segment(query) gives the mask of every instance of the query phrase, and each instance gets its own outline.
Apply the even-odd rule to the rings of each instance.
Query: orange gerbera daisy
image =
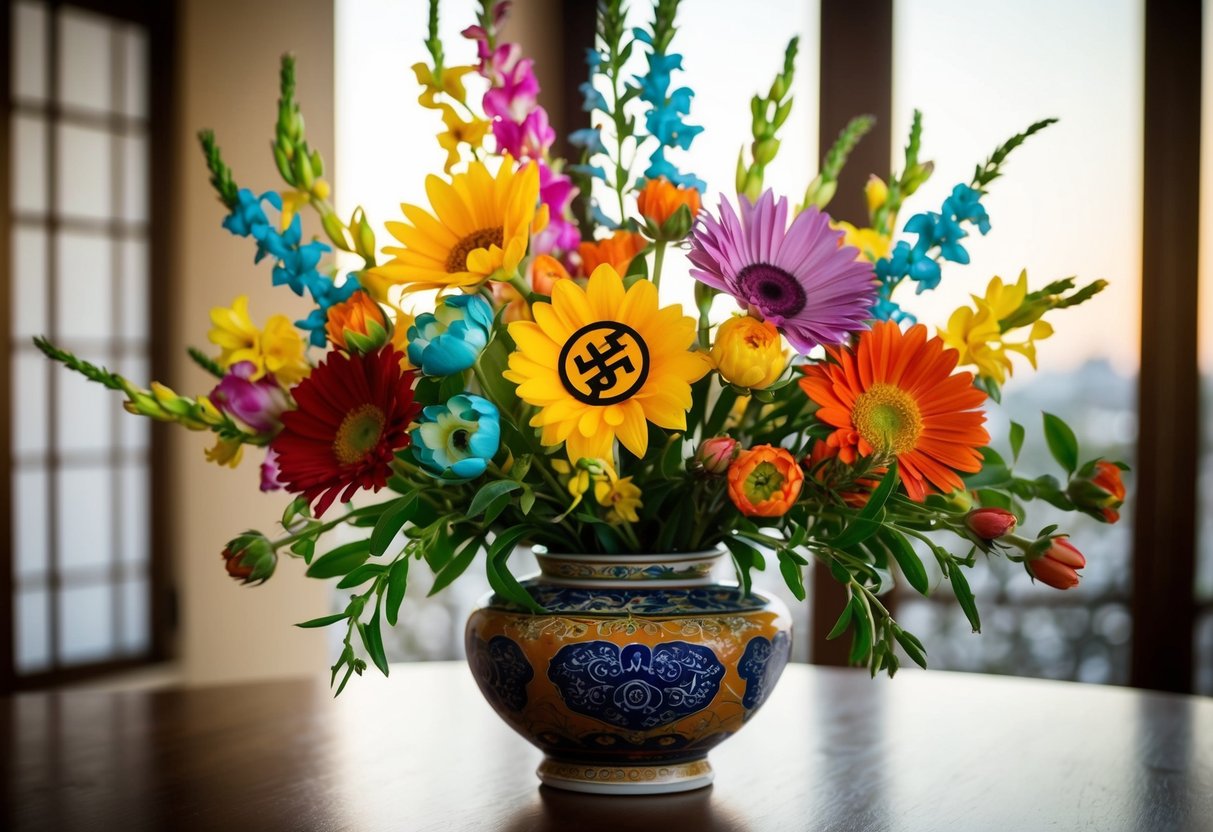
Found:
[[[838,449],[841,461],[851,464],[859,455],[896,458],[907,494],[919,502],[934,488],[946,493],[964,487],[956,471],[975,472],[981,469],[980,448],[988,443],[984,412],[976,409],[985,401],[985,394],[973,386],[971,372],[952,373],[960,356],[937,337],[928,340],[926,327],[918,324],[903,333],[894,322],[878,322],[860,335],[856,348],[830,350],[837,363],[811,366],[799,383],[808,396],[820,406],[816,417],[836,429],[827,442]]]

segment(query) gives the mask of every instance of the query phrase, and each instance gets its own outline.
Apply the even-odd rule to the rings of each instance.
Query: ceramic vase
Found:
[[[783,602],[715,580],[712,574],[724,552],[613,556],[551,553],[535,547],[541,574],[522,583],[547,612],[536,615],[491,594],[469,618],[465,634],[468,661],[482,693],[503,720],[546,754],[537,774],[546,785],[576,791],[610,794],[646,794],[684,791],[709,785],[714,775],[706,753],[741,728],[766,700],[786,664],[791,648],[791,619]]]

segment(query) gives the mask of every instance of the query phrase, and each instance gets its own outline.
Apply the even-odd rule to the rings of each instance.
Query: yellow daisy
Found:
[[[555,282],[551,302],[533,305],[534,321],[517,321],[508,326],[518,348],[510,356],[505,378],[517,384],[518,397],[540,409],[529,423],[541,429],[541,441],[550,447],[564,442],[569,459],[593,458],[612,459],[614,439],[640,458],[648,447],[648,422],[670,430],[686,430],[686,413],[692,404],[691,383],[703,377],[711,367],[705,354],[690,350],[696,340],[696,320],[683,314],[679,304],[659,308],[657,288],[648,280],[639,280],[625,291],[622,279],[610,265],[598,266],[584,289],[571,279]]]
[[[433,175],[427,177],[426,188],[433,214],[417,206],[405,204],[401,206],[407,222],[388,222],[387,229],[402,245],[398,247],[388,246],[382,250],[394,259],[369,271],[370,275],[388,283],[401,284],[406,292],[430,289],[473,289],[500,271],[507,278],[516,271],[527,250],[530,232],[541,230],[547,221],[546,207],[538,210],[539,174],[534,161],[518,168],[509,156],[505,157],[495,176],[479,161],[471,163],[466,173],[453,175],[450,182]]]

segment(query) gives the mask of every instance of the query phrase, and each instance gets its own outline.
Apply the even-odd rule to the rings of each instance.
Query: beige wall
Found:
[[[289,50],[299,57],[297,94],[304,111],[309,141],[331,162],[333,154],[333,0],[185,0],[179,5],[176,170],[177,195],[172,206],[158,206],[174,214],[174,258],[171,350],[177,355],[169,382],[183,392],[204,393],[213,381],[185,357],[186,345],[207,346],[208,310],[247,292],[255,322],[278,310],[299,318],[308,308],[285,288],[272,289],[269,262],[254,266],[252,241],[234,237],[220,227],[224,211],[211,189],[194,133],[201,127],[213,127],[238,184],[258,191],[281,187],[269,148],[275,123],[279,54]],[[300,563],[286,558],[268,584],[242,588],[225,575],[219,554],[228,538],[249,527],[272,533],[286,499],[282,494],[264,495],[258,491],[259,452],[250,453],[236,472],[204,462],[205,436],[175,431],[169,451],[174,486],[170,522],[175,578],[181,609],[178,651],[187,685],[323,672],[327,664],[326,632],[295,629],[291,624],[328,612],[328,584],[304,579]],[[305,217],[305,234],[318,233],[318,226],[310,215]]]

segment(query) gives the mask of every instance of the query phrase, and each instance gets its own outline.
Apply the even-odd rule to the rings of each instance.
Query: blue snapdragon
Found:
[[[331,276],[322,274],[318,269],[320,260],[332,248],[317,240],[303,244],[301,218],[296,214],[286,230],[280,233],[267,216],[263,207],[265,203],[281,212],[282,200],[278,193],[270,191],[258,196],[248,189],[241,188],[237,193],[236,203],[221,224],[234,235],[253,238],[257,243],[256,264],[270,256],[274,261],[272,282],[275,286],[286,285],[297,295],[310,294],[318,306],[305,318],[295,323],[298,327],[309,332],[309,344],[322,348],[326,344],[325,324],[329,307],[345,300],[358,288],[357,280],[351,277],[338,287]]]
[[[940,212],[925,212],[914,215],[905,223],[904,232],[918,236],[916,242],[899,241],[887,257],[876,262],[875,271],[880,282],[879,299],[872,313],[879,320],[913,320],[911,316],[890,299],[892,292],[902,280],[909,278],[917,284],[917,293],[936,288],[941,280],[940,260],[967,265],[970,260],[968,252],[960,241],[969,235],[962,226],[966,223],[975,226],[983,236],[990,230],[989,216],[980,201],[981,192],[961,182],[943,202]]]
[[[500,426],[498,409],[489,400],[467,393],[453,396],[444,404],[428,406],[423,409],[418,426],[411,431],[411,447],[413,455],[426,471],[443,480],[458,482],[474,479],[484,473],[500,445]]]
[[[445,376],[464,371],[473,365],[488,342],[492,330],[493,312],[491,305],[480,295],[456,295],[445,297],[435,311],[419,314],[407,332],[409,361],[426,375]]]
[[[645,115],[646,131],[657,140],[658,145],[651,155],[644,176],[650,179],[664,177],[677,185],[696,188],[702,192],[706,189],[706,183],[691,173],[681,172],[665,155],[667,148],[689,149],[695,137],[703,130],[702,126],[689,125],[684,118],[689,114],[694,92],[688,87],[681,87],[671,90],[671,73],[682,68],[682,55],[677,53],[664,53],[653,50],[646,56],[648,71],[643,75],[634,76],[638,86],[638,98],[650,106]],[[636,39],[652,47],[654,43],[651,33],[641,28],[632,30]]]
[[[277,192],[269,191],[258,196],[245,187],[237,191],[236,202],[230,213],[222,222],[222,226],[234,235],[243,237],[256,236],[265,229],[272,227],[261,203],[268,201],[273,208],[280,211],[282,207],[281,197]],[[258,260],[263,255],[259,251]]]

